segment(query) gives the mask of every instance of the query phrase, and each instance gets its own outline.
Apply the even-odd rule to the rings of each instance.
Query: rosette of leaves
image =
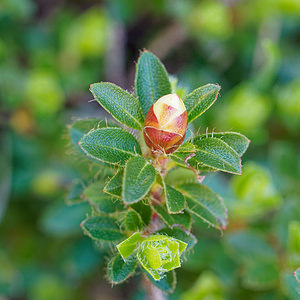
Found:
[[[137,266],[145,271],[152,282],[165,291],[173,292],[176,282],[174,270],[181,266],[181,255],[196,243],[196,239],[191,233],[192,219],[197,218],[220,230],[225,229],[227,224],[227,211],[221,197],[202,183],[205,173],[220,171],[235,174],[241,174],[241,156],[245,153],[250,141],[243,135],[233,132],[224,132],[200,134],[181,141],[181,146],[177,145],[167,154],[162,152],[158,154],[146,146],[143,133],[145,117],[156,101],[165,95],[176,94],[176,85],[172,87],[166,69],[155,55],[144,50],[139,57],[136,69],[135,91],[130,93],[111,83],[103,82],[91,84],[90,89],[93,96],[117,123],[110,124],[104,121],[92,119],[76,121],[70,128],[71,138],[79,153],[95,164],[106,174],[107,168],[113,170],[113,175],[100,180],[92,181],[73,189],[72,198],[90,202],[92,210],[81,226],[84,233],[99,243],[112,243],[114,251],[108,264],[107,275],[109,281],[114,284],[122,282],[135,273]],[[219,94],[220,86],[216,84],[208,84],[188,93],[184,98],[180,108],[187,115],[188,123],[192,123],[214,104]],[[166,100],[161,107],[170,100]]]

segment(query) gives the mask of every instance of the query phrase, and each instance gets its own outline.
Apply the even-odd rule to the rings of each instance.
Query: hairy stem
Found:
[[[166,300],[166,298],[162,291],[158,288],[152,284],[152,282],[148,279],[146,274],[143,274],[143,285],[145,289],[146,295],[146,299],[149,300]]]

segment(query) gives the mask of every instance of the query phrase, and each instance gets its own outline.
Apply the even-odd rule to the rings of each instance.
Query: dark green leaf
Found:
[[[96,206],[100,212],[107,213],[114,213],[114,212],[123,210],[125,208],[122,202],[118,199],[112,197],[104,193],[103,192],[104,182],[102,181],[98,181],[91,184],[87,187],[85,188],[84,193],[84,197],[88,200],[90,204]]]
[[[116,197],[121,198],[122,196],[122,187],[123,175],[123,171],[121,168],[107,183],[104,188],[104,192]]]
[[[189,230],[191,226],[192,222],[192,219],[189,213],[185,210],[183,213],[179,214],[170,214],[169,215],[168,210],[165,204],[161,204],[163,205],[157,205],[153,206],[153,208],[155,211],[168,226],[171,227],[174,225],[181,225],[187,229]]]
[[[131,128],[141,130],[143,126],[144,119],[142,111],[138,101],[134,96],[114,84],[106,82],[99,83],[95,83],[90,86],[90,90],[97,101],[103,106],[105,110],[112,114],[113,117],[119,122],[126,125]]]
[[[152,164],[149,163],[144,157],[135,156],[128,160],[126,164],[124,172],[122,197],[124,202],[128,204],[132,203],[137,202],[146,196],[155,181],[156,173],[155,169]]]
[[[107,162],[113,164],[117,164],[124,165],[127,160],[131,157],[137,154],[141,154],[141,149],[139,144],[135,138],[129,133],[119,128],[101,128],[90,132],[84,136],[80,141],[80,146],[88,156],[103,162]]]
[[[143,222],[141,217],[135,210],[131,209],[129,209],[126,214],[125,219],[125,226],[128,231],[137,231],[141,230],[143,226]]]
[[[134,272],[137,266],[137,261],[136,257],[132,257],[125,262],[121,256],[120,254],[116,254],[109,262],[107,268],[107,276],[109,281],[113,284],[118,284],[124,281],[131,276]]]
[[[70,133],[71,140],[74,145],[79,152],[85,154],[85,152],[83,151],[79,145],[79,141],[80,141],[82,137],[93,129],[109,127],[118,127],[116,124],[104,122],[103,120],[94,118],[89,118],[91,119],[84,119],[75,121],[70,127],[69,131]],[[105,166],[109,166],[109,164],[104,163],[94,159],[90,157],[87,158],[92,161],[97,162],[97,163]]]
[[[150,223],[152,219],[152,210],[151,206],[145,203],[143,202],[145,201],[139,201],[139,202],[132,204],[131,207],[132,208],[136,211],[137,211],[140,216],[141,216],[144,226],[148,226]]]
[[[190,184],[185,184],[177,187],[184,194],[189,212],[216,228],[225,229],[228,222],[227,217],[227,211],[224,205],[223,201],[219,195],[214,192],[209,188],[203,185],[195,183]]]
[[[207,84],[207,85],[200,87],[189,94],[185,97],[184,102],[187,111],[189,123],[196,119],[212,106],[216,100],[219,94],[219,92],[221,88],[219,85],[215,84]]]
[[[145,117],[153,103],[161,97],[172,92],[167,72],[162,64],[156,56],[148,51],[144,51],[141,55],[138,60],[136,71],[135,86],[135,90],[137,95]]]
[[[116,219],[106,216],[97,216],[89,218],[82,222],[81,226],[85,234],[92,238],[93,239],[101,241],[109,242],[113,242],[118,241],[126,237],[125,236],[125,235],[121,232]]]
[[[209,138],[209,137],[213,138],[217,138],[220,139],[226,143],[233,149],[237,152],[239,156],[242,156],[246,151],[249,145],[250,141],[247,137],[239,133],[233,132],[215,132],[213,133],[203,134],[194,138],[193,138],[192,142],[197,145],[198,142],[202,139]]]
[[[167,184],[165,184],[165,192],[166,202],[169,213],[181,213],[183,210],[185,206],[185,201],[184,197],[181,193],[171,186]]]
[[[169,293],[173,293],[175,289],[176,285],[176,273],[174,270],[170,270],[172,271],[167,272],[164,277],[159,280],[154,280],[152,276],[147,272],[146,273],[148,278],[152,283],[153,284],[163,291]]]
[[[166,227],[156,232],[158,234],[168,235],[169,236],[175,238],[184,242],[188,245],[187,246],[186,250],[188,250],[192,248],[197,242],[197,240],[195,236],[189,232],[180,227],[176,226],[174,226],[171,228]]]
[[[215,138],[204,138],[206,139],[197,140],[195,141],[196,149],[196,153],[193,158],[200,164],[214,169],[226,172],[236,174],[241,174],[241,161],[239,156],[236,151],[231,148],[228,144],[219,139]]]

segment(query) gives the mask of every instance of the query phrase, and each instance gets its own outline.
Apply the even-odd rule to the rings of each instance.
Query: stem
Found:
[[[152,284],[152,282],[148,279],[146,274],[143,274],[143,285],[145,289],[146,295],[146,299],[149,300],[166,300],[166,298],[162,291],[158,288]]]

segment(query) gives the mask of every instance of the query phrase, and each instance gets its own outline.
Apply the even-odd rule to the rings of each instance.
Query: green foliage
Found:
[[[192,184],[187,184],[181,185],[177,188],[184,194],[187,204],[188,210],[190,213],[208,223],[208,224],[220,229],[225,229],[227,225],[228,221],[227,216],[227,211],[224,205],[224,203],[220,196],[207,187],[196,183]]]
[[[104,185],[103,180],[92,183],[84,189],[83,194],[84,198],[88,200],[88,202],[100,212],[107,213],[113,213],[117,211],[120,211],[124,209],[124,206],[122,202],[118,199],[112,197],[102,192]]]
[[[169,214],[168,210],[165,204],[161,204],[163,205],[157,205],[153,206],[154,211],[158,214],[164,223],[170,227],[174,225],[181,225],[185,228],[189,230],[190,230],[192,224],[192,220],[191,216],[186,209],[183,213],[175,214]]]
[[[146,196],[153,184],[155,180],[156,174],[155,168],[147,160],[142,157],[135,156],[128,160],[125,166],[123,180],[122,198],[125,203],[129,204],[137,202]]]
[[[118,284],[123,282],[124,281],[133,274],[135,270],[137,265],[137,261],[136,258],[132,258],[129,260],[124,261],[120,254],[116,254],[109,262],[107,268],[107,276],[109,281],[113,284]]]
[[[125,217],[125,226],[128,231],[134,231],[141,230],[143,226],[143,222],[141,216],[134,210],[128,210]]]
[[[161,229],[155,233],[166,235],[182,241],[186,243],[187,245],[186,250],[190,250],[197,242],[197,240],[195,236],[188,231],[178,226],[174,226],[171,228],[166,227],[162,229]]]
[[[154,102],[164,95],[171,93],[171,86],[166,69],[155,55],[147,51],[143,51],[140,56],[137,63],[135,83],[135,91],[142,109],[145,116]]]
[[[128,159],[136,154],[141,154],[141,150],[140,146],[135,138],[129,133],[119,128],[109,128],[108,127],[94,130],[83,136],[79,143],[80,146],[87,156],[98,160],[104,162],[120,165],[124,165]]]
[[[300,282],[300,268],[298,268],[294,273],[294,275],[297,281]]]
[[[294,221],[290,221],[288,225],[288,252],[289,258],[288,256],[289,265],[292,267],[296,267],[300,265],[300,222],[295,220]]]
[[[226,143],[219,139],[211,137],[203,139],[198,139],[193,141],[196,147],[195,155],[193,159],[198,163],[205,166],[212,168],[216,170],[220,170],[226,172],[241,175],[241,161],[239,156],[236,151],[235,151]]]
[[[90,85],[90,90],[97,101],[119,122],[128,126],[134,129],[143,129],[143,116],[138,100],[133,96],[119,87],[111,83],[102,82]]]
[[[121,168],[107,183],[104,188],[104,192],[116,197],[121,198],[122,194],[122,187],[123,171]]]
[[[233,132],[212,132],[214,133],[209,133],[200,135],[193,138],[193,143],[197,145],[197,143],[199,143],[201,139],[206,138],[218,138],[225,142],[227,144],[238,153],[239,156],[242,156],[246,151],[249,145],[250,141],[247,137],[239,133]]]
[[[165,184],[165,192],[166,202],[169,214],[170,213],[180,213],[184,210],[185,206],[185,202],[184,197],[181,193],[171,186],[167,184]]]
[[[207,110],[212,106],[217,99],[219,92],[221,88],[219,85],[209,84],[196,89],[185,97],[184,102],[188,115],[188,119],[190,123],[200,116]]]
[[[267,212],[274,210],[281,204],[281,198],[278,193],[271,177],[268,171],[262,167],[253,163],[244,165],[243,175],[232,179],[231,185],[234,196],[237,198],[234,206],[231,211],[232,215],[237,215],[245,219],[254,219],[261,216]]]
[[[91,214],[82,222],[81,226],[85,234],[99,243],[115,243],[121,241],[116,247],[120,253],[111,258],[107,267],[107,278],[113,284],[121,283],[134,273],[138,263],[144,270],[152,282],[161,289],[173,293],[177,279],[173,270],[181,266],[181,256],[185,250],[189,250],[196,245],[197,239],[191,232],[192,219],[203,221],[217,229],[224,230],[228,223],[227,210],[221,197],[210,188],[201,183],[206,173],[220,171],[241,175],[241,157],[248,147],[249,141],[244,135],[232,132],[207,133],[191,138],[171,154],[148,152],[141,134],[138,140],[129,132],[94,119],[75,122],[70,129],[71,140],[76,146],[80,146],[81,153],[92,159],[115,167],[113,176],[94,180],[83,189],[77,185],[69,196],[69,201],[87,200],[92,209]],[[135,84],[137,98],[113,84],[102,82],[91,85],[91,92],[96,99],[118,122],[133,129],[143,130],[144,115],[158,98],[172,92],[167,72],[156,56],[145,50],[138,59]],[[195,90],[186,96],[184,101],[190,123],[205,112],[217,99],[220,89],[219,85],[209,84]],[[269,261],[246,268],[243,280],[245,286],[252,288],[272,286],[277,279],[274,275],[277,265]],[[267,271],[257,280],[252,276],[262,268]],[[174,161],[178,166],[174,168]]]
[[[147,276],[152,283],[160,289],[165,292],[169,293],[173,293],[176,287],[176,274],[175,270],[173,270],[166,273],[166,275],[159,280],[155,280],[148,272],[147,275]]]
[[[120,228],[117,223],[117,219],[111,217],[105,216],[99,215],[101,216],[97,216],[89,218],[88,218],[82,222],[81,226],[85,234],[89,236],[91,238],[100,241],[109,242],[113,242],[118,241],[123,238],[124,238],[124,234],[120,231]]]
[[[143,239],[141,236],[142,235],[138,232],[135,233],[130,236],[130,237],[119,244],[118,243],[117,248],[120,253],[120,254],[125,261],[137,248],[138,243]]]

